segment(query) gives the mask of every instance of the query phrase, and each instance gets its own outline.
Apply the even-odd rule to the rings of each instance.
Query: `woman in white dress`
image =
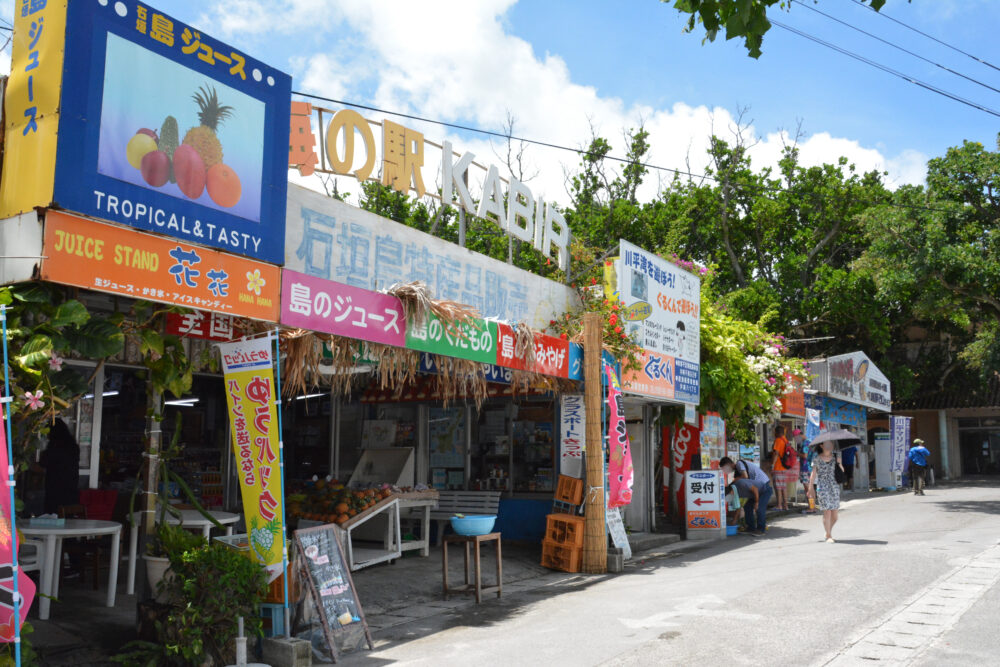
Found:
[[[835,473],[836,468],[843,469],[833,450],[833,444],[829,441],[816,446],[817,454],[813,461],[813,465],[809,481],[809,496],[817,499],[817,503],[823,514],[826,542],[831,543],[836,542],[832,536],[832,529],[838,518],[841,486],[836,480]]]

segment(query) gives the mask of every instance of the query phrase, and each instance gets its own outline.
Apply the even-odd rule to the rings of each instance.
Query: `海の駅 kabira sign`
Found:
[[[284,225],[287,173],[284,161],[288,142],[291,77],[142,2],[131,0],[100,1],[34,0],[15,3],[11,74],[5,97],[6,134],[0,200],[0,219],[57,203],[60,208],[275,264],[283,263]]]
[[[625,305],[623,316],[629,333],[643,349],[640,370],[623,374],[623,387],[626,392],[652,398],[691,404],[699,403],[700,381],[700,278],[653,253],[644,250],[626,241],[620,240],[620,256],[615,264],[617,277],[614,282],[620,299]]]
[[[478,164],[472,152],[456,153],[448,140],[438,144],[424,138],[422,133],[387,119],[378,122],[365,119],[359,112],[349,109],[331,110],[296,101],[291,104],[289,167],[297,167],[304,177],[316,172],[354,176],[360,181],[370,180],[381,171],[381,184],[403,193],[414,192],[419,198],[429,194],[427,185],[440,181],[442,188],[440,198],[444,205],[456,205],[470,214],[497,223],[505,233],[514,239],[530,244],[545,256],[554,259],[565,272],[569,266],[570,232],[563,216],[557,208],[516,178],[502,179],[498,167]],[[424,164],[429,162],[430,148],[440,154],[440,168],[435,174]],[[469,185],[471,180],[479,187],[473,189],[480,194],[478,206]],[[313,131],[312,118],[317,118],[318,138]],[[373,127],[380,133],[378,140]]]

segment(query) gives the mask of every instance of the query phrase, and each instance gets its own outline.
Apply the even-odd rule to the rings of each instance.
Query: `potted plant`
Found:
[[[205,541],[202,537],[186,530],[179,526],[163,522],[158,525],[154,539],[149,542],[147,554],[143,555],[146,565],[147,580],[151,591],[156,591],[156,602],[166,602],[164,587],[161,584],[173,564],[180,561],[185,553],[204,545]]]
[[[156,642],[138,641],[130,643],[114,661],[128,665],[194,665],[211,666],[233,664],[235,660],[235,641],[238,631],[238,618],[243,617],[247,636],[260,637],[262,625],[258,607],[263,600],[267,584],[266,570],[244,554],[218,542],[206,543],[202,540],[199,545],[176,553],[170,558],[171,574],[162,581],[161,586],[167,600],[165,611],[156,622]]]

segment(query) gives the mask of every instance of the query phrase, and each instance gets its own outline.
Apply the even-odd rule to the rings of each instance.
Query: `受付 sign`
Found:
[[[57,202],[62,208],[277,264],[283,263],[284,223],[287,175],[283,160],[288,144],[290,77],[184,23],[135,0],[64,2],[34,0],[22,3],[15,17],[14,58],[7,114],[19,125],[9,132],[4,168],[4,195],[17,190],[6,215]]]
[[[720,471],[688,471],[685,475],[686,525],[689,536],[692,532],[725,531],[725,519],[722,501],[724,494],[724,484]]]
[[[50,210],[46,215],[43,246],[45,258],[42,262],[41,277],[46,280],[130,297],[273,322],[278,319],[279,271],[277,267],[236,256],[74,216]]]

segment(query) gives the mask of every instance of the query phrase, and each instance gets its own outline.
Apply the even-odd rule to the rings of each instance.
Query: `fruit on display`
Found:
[[[335,480],[329,481],[321,479],[305,483],[288,496],[288,512],[292,517],[328,523],[342,524],[395,494],[413,492],[413,487],[400,488],[389,484],[382,484],[361,488],[349,488]],[[423,490],[427,487],[417,487],[417,490]]]
[[[173,172],[177,185],[185,195],[192,199],[197,199],[202,195],[206,184],[206,170],[202,159],[196,150],[187,145],[181,145],[174,150],[173,157]]]
[[[179,145],[179,132],[177,120],[172,116],[167,116],[162,125],[160,131],[158,143],[159,149],[165,152],[173,163],[174,157],[174,153]],[[175,183],[176,179],[172,165],[170,177],[170,182]]]
[[[145,155],[158,149],[157,141],[147,134],[140,131],[130,139],[126,146],[126,157],[130,165],[136,169],[141,169],[142,160]]]
[[[234,114],[234,107],[221,104],[215,87],[205,84],[192,97],[197,104],[199,125],[188,129],[182,141],[179,140],[179,127],[175,116],[166,116],[158,133],[153,129],[141,128],[126,144],[126,158],[130,165],[141,172],[143,180],[152,187],[161,187],[168,182],[177,184],[182,194],[192,200],[200,199],[205,191],[217,206],[230,209],[238,204],[242,196],[242,184],[235,169],[223,163],[223,148],[218,136],[219,126]]]
[[[219,104],[217,90],[213,87],[203,86],[192,96],[199,108],[198,117],[201,125],[190,128],[186,133],[182,143],[193,147],[200,154],[207,169],[211,169],[214,165],[222,163],[223,157],[222,145],[217,136],[218,125],[232,115],[233,107]]]
[[[141,161],[141,174],[146,183],[154,187],[160,187],[167,183],[169,177],[170,161],[166,154],[158,149],[145,154]]]
[[[225,164],[219,163],[209,168],[207,175],[207,189],[212,200],[221,207],[233,207],[239,202],[241,195],[241,183],[234,170]]]

